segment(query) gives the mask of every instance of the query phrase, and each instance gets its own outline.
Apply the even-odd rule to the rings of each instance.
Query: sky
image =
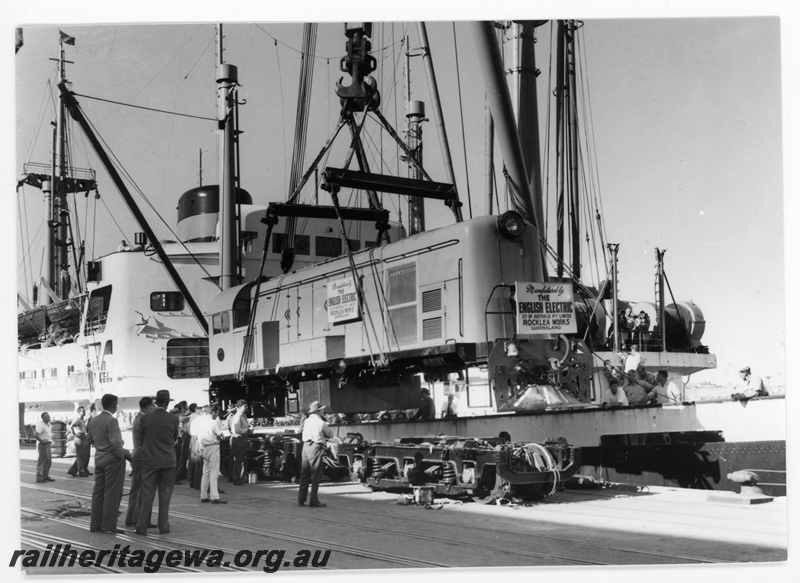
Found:
[[[589,77],[598,176],[609,242],[620,243],[620,293],[624,299],[647,301],[653,296],[654,247],[666,249],[666,270],[677,299],[692,299],[702,310],[708,325],[703,340],[718,357],[719,369],[695,375],[693,380],[734,381],[738,367],[747,364],[777,385],[797,377],[791,347],[797,348],[791,290],[797,287],[797,123],[797,82],[798,26],[790,2],[661,2],[656,12],[631,2],[536,2],[501,2],[464,2],[456,14],[433,12],[424,3],[408,2],[379,9],[374,2],[314,4],[313,17],[324,22],[359,18],[393,21],[528,17],[534,18],[573,17],[585,19],[584,41]],[[242,85],[243,181],[258,203],[285,198],[287,161],[281,146],[291,143],[301,26],[266,24],[277,19],[301,22],[309,18],[301,6],[280,12],[247,4],[236,9],[202,2],[169,4],[138,1],[135,15],[104,8],[75,11],[75,3],[32,2],[6,9],[2,38],[12,39],[14,25],[51,22],[77,38],[67,73],[77,92],[146,106],[214,117],[214,83],[206,78],[213,60],[213,25],[217,21],[242,23],[226,26],[226,61],[238,65]],[[210,163],[216,149],[213,129],[199,121],[128,110],[82,99],[86,112],[159,210],[172,222],[178,194],[196,184],[198,149],[204,149]],[[48,139],[31,140],[45,99],[43,83],[51,72],[56,40],[52,32],[25,27],[25,45],[13,59],[7,50],[3,62],[7,80],[16,75],[15,90],[3,96],[8,128],[15,126],[15,139],[4,142],[4,182],[11,191],[25,160],[42,161]],[[459,51],[472,191],[482,180],[483,124],[480,83],[469,38],[456,26]],[[316,53],[331,58],[317,63],[314,88],[329,96],[344,45],[340,26],[321,26]],[[455,88],[452,25],[441,21],[428,27],[441,90],[451,92]],[[335,100],[319,94],[310,125],[325,129],[309,134],[307,160],[319,150],[335,117]],[[466,186],[457,107],[450,105],[447,122],[462,200]],[[101,194],[128,237],[135,229],[114,197],[110,184],[101,182]],[[200,24],[162,28],[114,26],[82,27],[77,23],[132,22],[195,22]],[[397,36],[381,38],[383,68],[399,67]],[[426,125],[426,158],[441,178],[434,125]],[[7,249],[19,246],[9,239],[18,227],[19,207],[3,215]],[[112,251],[120,237],[109,219],[96,252]],[[10,277],[3,292],[9,323],[14,318]],[[448,222],[447,213],[431,211],[431,221]],[[37,195],[26,198],[26,211],[33,216]],[[423,90],[424,80],[412,78],[412,88]],[[414,46],[417,30],[408,28]]]

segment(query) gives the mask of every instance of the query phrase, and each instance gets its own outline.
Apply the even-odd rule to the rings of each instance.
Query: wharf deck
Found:
[[[298,569],[291,563],[302,550],[330,552],[328,563],[313,570],[344,570],[535,567],[647,566],[723,564],[753,563],[769,571],[787,566],[787,499],[781,496],[766,504],[750,505],[710,502],[706,491],[657,488],[642,492],[615,490],[566,490],[536,504],[499,506],[449,501],[429,508],[397,504],[398,493],[373,492],[354,482],[323,483],[320,492],[326,508],[297,507],[295,484],[264,482],[236,487],[220,478],[227,505],[200,504],[199,491],[190,489],[186,481],[175,487],[171,507],[171,532],[162,536],[154,528],[146,538],[135,535],[120,516],[118,527],[129,532],[113,535],[88,532],[88,517],[56,518],[52,513],[61,503],[78,500],[89,506],[94,478],[71,478],[66,472],[72,459],[54,459],[51,474],[55,482],[35,484],[35,452],[23,449],[20,458],[21,519],[22,549],[45,549],[47,544],[64,544],[93,549],[113,549],[115,544],[149,553],[159,549],[220,550],[228,567],[202,565],[188,569],[217,572],[247,570],[262,571],[270,555],[263,554],[257,566],[236,567],[234,556],[240,551],[285,551],[280,567],[288,571]],[[110,572],[67,566],[29,568],[26,572],[35,574]],[[185,572],[187,568],[161,566],[160,573]],[[142,572],[142,567],[118,567],[109,571]],[[122,507],[124,513],[130,481],[127,477]]]

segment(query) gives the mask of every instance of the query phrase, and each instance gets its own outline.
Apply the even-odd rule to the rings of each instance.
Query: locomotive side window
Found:
[[[245,297],[237,297],[234,302],[233,307],[233,327],[236,328],[248,325],[250,321],[250,302],[249,295]]]
[[[417,267],[415,263],[411,263],[387,269],[387,304],[389,313],[390,325],[387,331],[390,346],[394,344],[405,345],[417,342]]]
[[[180,292],[153,292],[150,296],[150,309],[153,311],[182,311],[184,308],[184,299]]]

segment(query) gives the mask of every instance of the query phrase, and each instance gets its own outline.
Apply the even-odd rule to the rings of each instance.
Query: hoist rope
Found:
[[[469,173],[469,164],[467,158],[467,149],[464,118],[463,99],[461,85],[461,78],[459,64],[459,55],[456,31],[455,22],[452,23],[453,31],[454,48],[455,58],[455,67],[459,101],[460,122],[462,138],[462,147],[464,158],[466,178],[467,196],[467,203],[469,211],[469,218],[473,219]]]

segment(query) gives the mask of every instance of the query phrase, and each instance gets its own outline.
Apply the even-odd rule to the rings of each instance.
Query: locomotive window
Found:
[[[307,235],[295,235],[295,254],[299,256],[310,256],[310,237]],[[283,233],[273,233],[272,252],[277,254],[282,253],[284,247],[285,247],[288,240],[288,235]]]
[[[237,297],[234,302],[233,307],[233,327],[236,328],[248,325],[250,321],[250,301],[249,297]]]
[[[179,338],[167,341],[167,376],[174,379],[185,378],[202,378],[209,376],[209,359],[208,338],[195,339],[191,338]]]
[[[365,249],[374,248],[377,246],[375,241],[368,240],[364,242],[364,247]]]
[[[215,334],[229,332],[230,330],[230,312],[223,312],[218,314],[213,315],[212,320],[213,333]]]
[[[315,254],[320,257],[338,257],[342,255],[342,239],[330,237],[318,236],[315,239]]]
[[[180,311],[184,309],[184,299],[180,292],[155,292],[150,294],[150,309],[153,311]]]
[[[351,251],[354,252],[359,251],[361,247],[360,246],[360,241],[358,240],[352,239],[348,239]]]

